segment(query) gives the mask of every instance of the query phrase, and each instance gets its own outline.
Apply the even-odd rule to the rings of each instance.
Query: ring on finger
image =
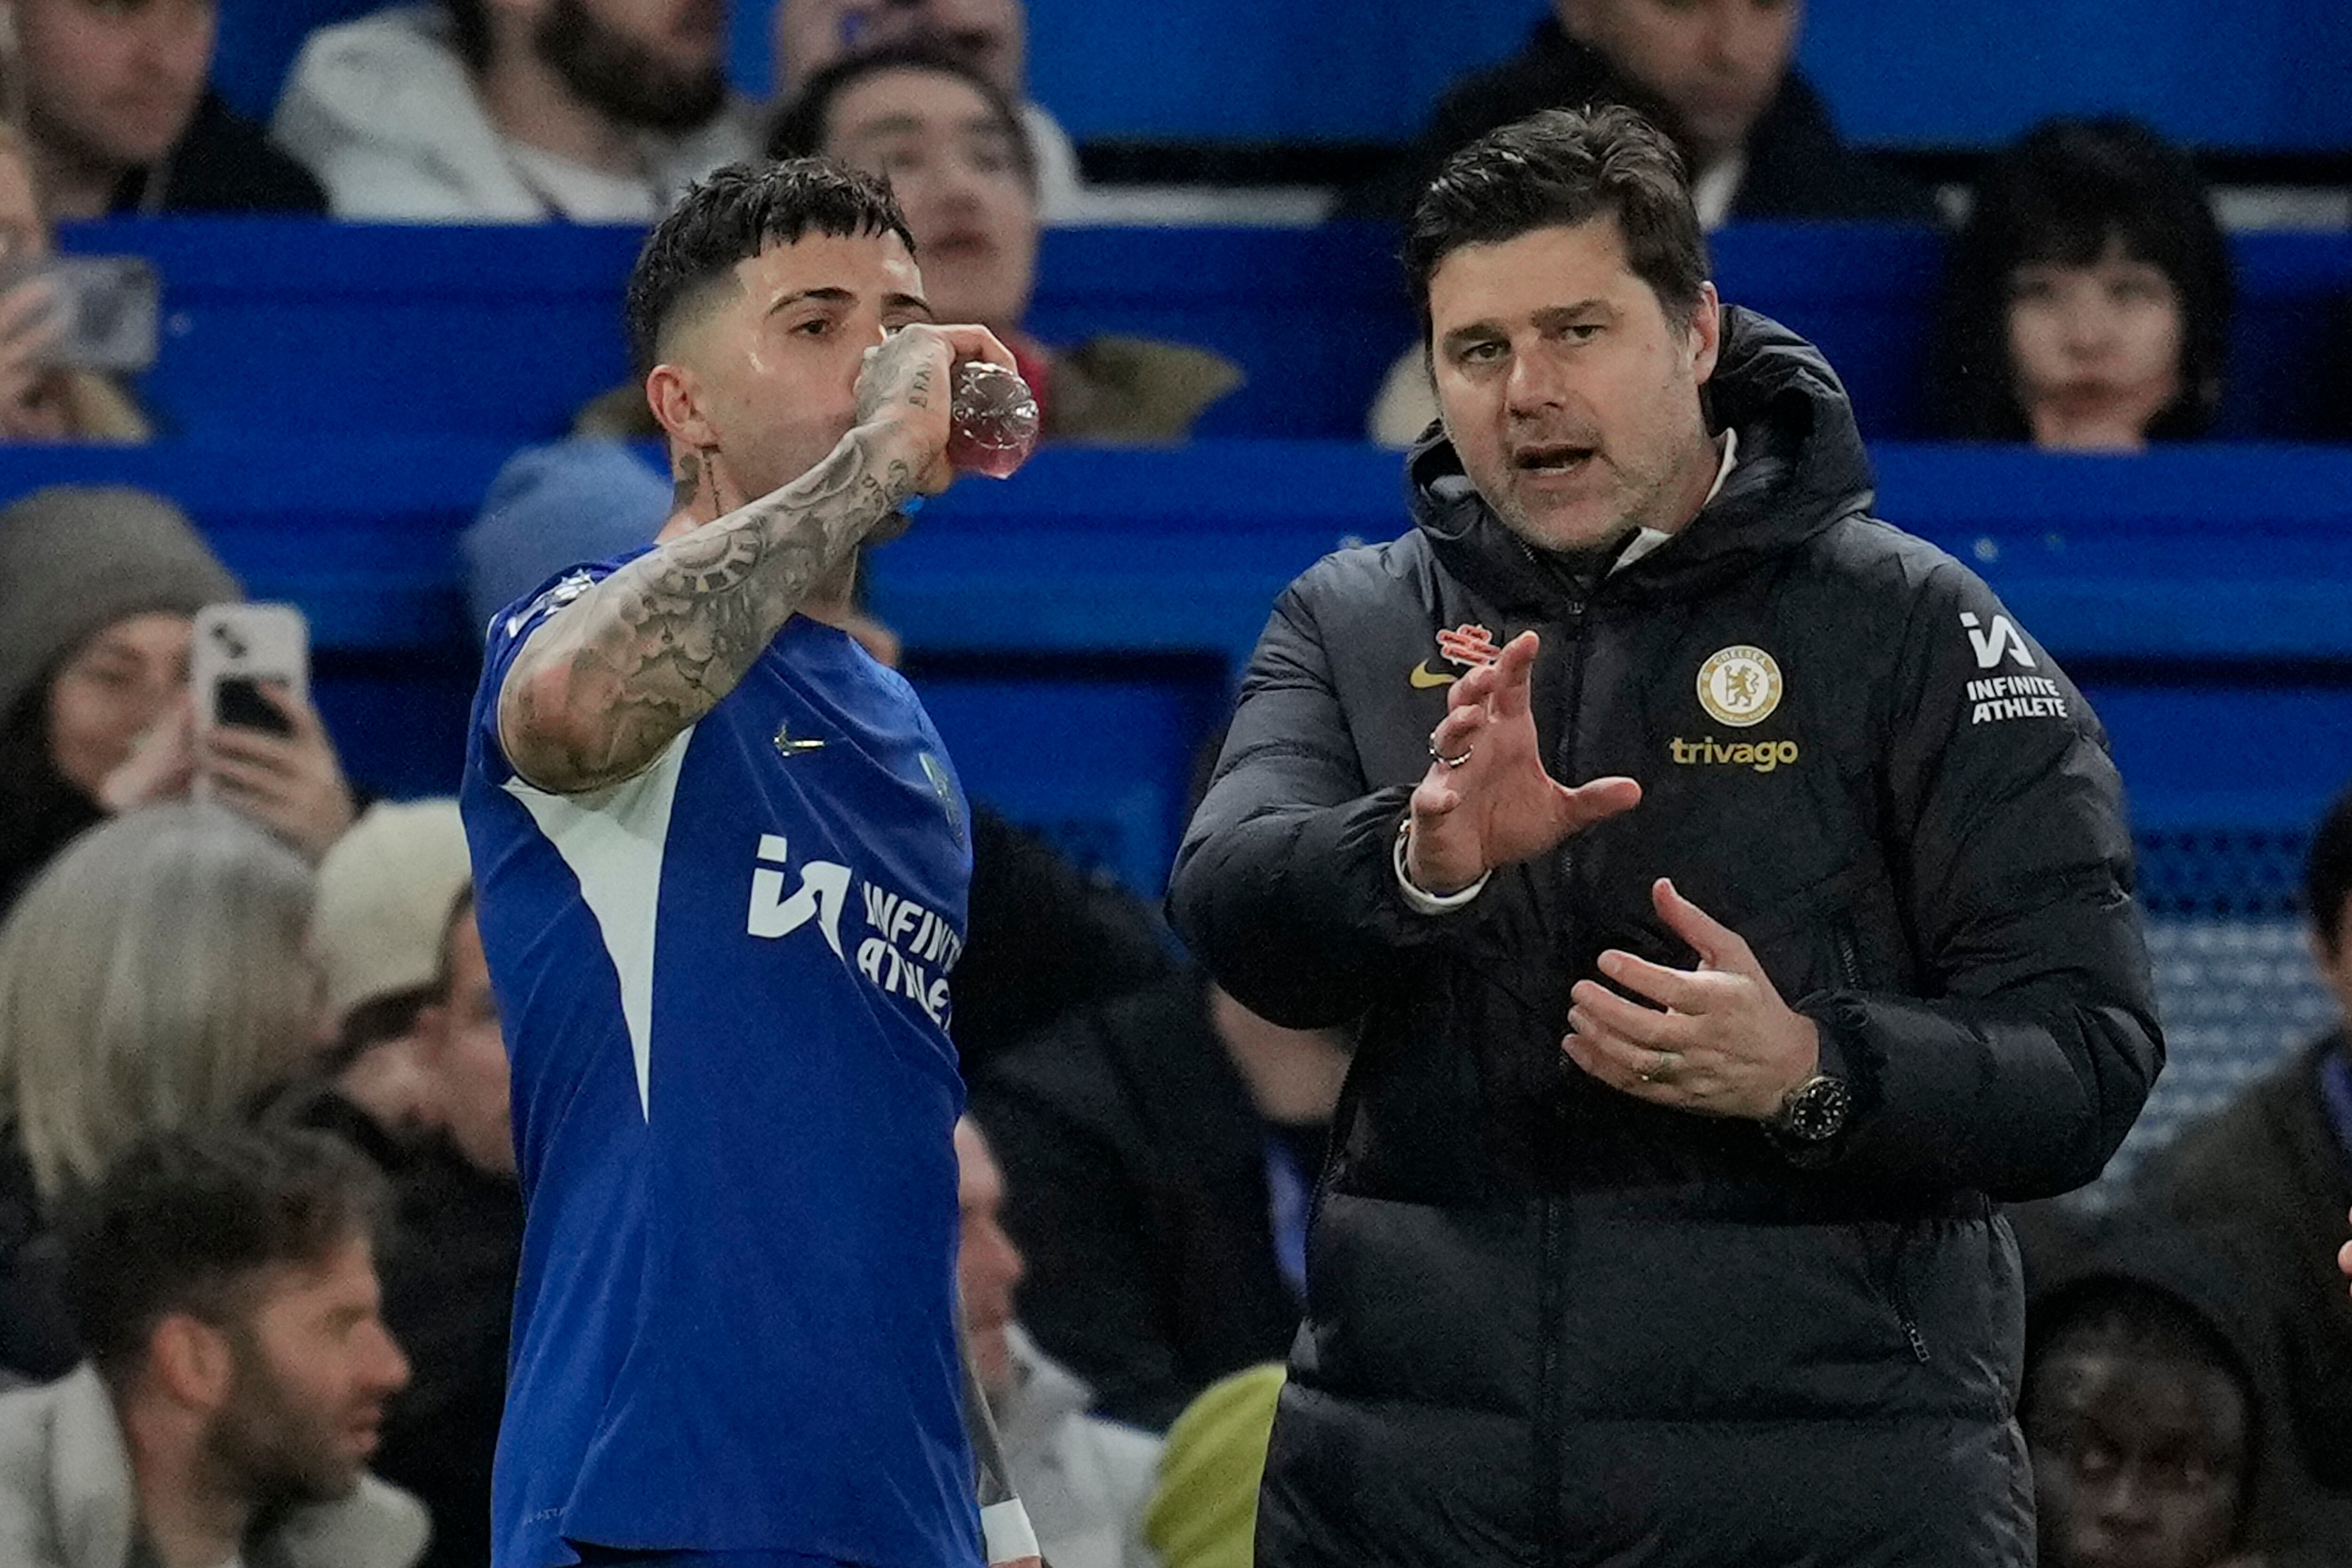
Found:
[[[1428,747],[1428,752],[1431,758],[1449,769],[1459,768],[1470,760],[1475,749],[1466,744],[1457,756],[1447,756],[1441,753],[1433,742]]]
[[[1657,1049],[1653,1054],[1655,1059],[1636,1075],[1640,1081],[1652,1084],[1669,1081],[1669,1076],[1679,1062],[1679,1053]]]

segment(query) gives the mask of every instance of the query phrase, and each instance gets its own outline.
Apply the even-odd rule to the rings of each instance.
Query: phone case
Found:
[[[243,721],[259,728],[277,728],[262,716],[277,713],[255,690],[262,683],[282,684],[307,701],[309,687],[307,622],[297,606],[281,604],[234,604],[205,606],[195,616],[191,663],[191,686],[195,694],[198,728]]]

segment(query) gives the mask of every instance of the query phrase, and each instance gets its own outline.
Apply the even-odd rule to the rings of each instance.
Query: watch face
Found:
[[[1849,1094],[1844,1082],[1830,1077],[1817,1077],[1800,1088],[1784,1105],[1783,1128],[1788,1135],[1808,1142],[1819,1142],[1834,1136],[1842,1129],[1849,1105]]]

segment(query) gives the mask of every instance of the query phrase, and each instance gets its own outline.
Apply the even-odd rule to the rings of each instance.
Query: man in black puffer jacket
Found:
[[[1286,592],[1255,656],[1218,771],[1181,851],[1170,900],[1177,925],[1224,986],[1254,1011],[1295,1027],[1362,1019],[1310,1247],[1307,1313],[1274,1432],[1258,1523],[1263,1565],[2029,1566],[2032,1493],[2015,1415],[2023,1310],[2015,1245],[1997,1203],[2069,1190],[2096,1175],[2136,1117],[2162,1060],[2116,773],[2082,697],[1978,579],[1945,554],[1868,516],[1872,479],[1842,387],[1813,349],[1768,321],[1717,305],[1678,162],[1655,132],[1623,110],[1541,114],[1465,149],[1423,195],[1407,244],[1444,421],[1408,462],[1416,529],[1393,543],[1330,556]]]

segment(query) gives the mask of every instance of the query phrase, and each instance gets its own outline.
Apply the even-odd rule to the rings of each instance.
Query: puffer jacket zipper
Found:
[[[1569,1568],[1569,1545],[1562,1524],[1566,1455],[1560,1344],[1565,1308],[1565,1205],[1558,1194],[1547,1191],[1542,1202],[1538,1289],[1539,1380],[1536,1439],[1538,1522],[1544,1568]],[[1570,594],[1556,617],[1567,624],[1569,666],[1564,713],[1552,768],[1555,778],[1572,779],[1584,668],[1587,604],[1583,597]],[[1567,895],[1561,901],[1560,945],[1564,954],[1574,948],[1577,862],[1572,845],[1562,847],[1559,875]]]

